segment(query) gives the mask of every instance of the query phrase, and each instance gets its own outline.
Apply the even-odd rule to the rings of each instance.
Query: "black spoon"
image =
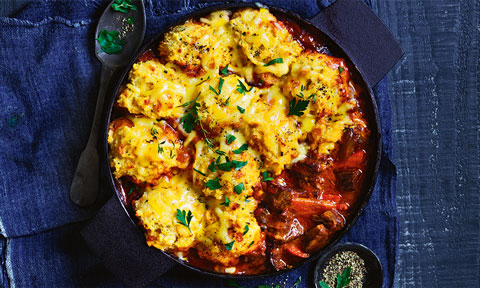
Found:
[[[103,105],[110,80],[116,69],[127,64],[135,54],[143,40],[146,26],[145,11],[144,5],[142,0],[132,0],[131,4],[136,6],[136,10],[129,9],[128,13],[123,13],[115,10],[111,7],[115,0],[109,4],[103,13],[97,25],[95,34],[97,38],[99,33],[104,30],[113,31],[123,31],[126,43],[118,54],[108,54],[102,51],[99,42],[95,39],[95,50],[96,56],[102,64],[102,69],[100,83],[100,87],[92,126],[88,142],[80,158],[71,184],[70,193],[70,199],[78,206],[85,207],[93,204],[97,198],[99,182],[99,155],[97,147],[99,132],[102,122],[101,116],[103,109]]]

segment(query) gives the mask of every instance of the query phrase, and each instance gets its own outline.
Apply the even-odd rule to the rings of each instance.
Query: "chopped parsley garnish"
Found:
[[[220,170],[225,171],[231,171],[234,167],[235,166],[233,162],[224,162],[226,163],[217,164],[217,168]]]
[[[227,154],[223,151],[217,149],[217,150],[214,151],[216,154],[224,156],[225,155]]]
[[[239,195],[242,193],[245,188],[244,183],[241,183],[237,185],[234,188],[234,192]]]
[[[245,109],[240,106],[237,105],[237,108],[241,114],[244,114],[245,110]]]
[[[215,162],[212,162],[208,167],[208,168],[211,172],[215,172],[217,171],[217,167]]]
[[[128,193],[127,196],[131,195],[134,190],[136,187],[136,186],[134,183],[130,188]]]
[[[232,280],[228,280],[227,283],[228,286],[235,288],[245,288],[245,287],[240,285],[234,281]]]
[[[221,74],[226,75],[224,76],[228,76],[228,68],[229,64],[228,64],[221,70]]]
[[[235,288],[245,288],[245,287],[240,285],[234,281],[232,280],[228,280],[227,283],[228,286]]]
[[[225,249],[229,251],[231,251],[233,247],[235,240],[232,241],[232,242],[225,244]]]
[[[273,180],[273,178],[269,176],[269,172],[268,171],[264,171],[263,173],[262,171],[262,182],[271,181]]]
[[[249,225],[245,225],[243,235],[245,235],[249,230]]]
[[[340,75],[343,71],[343,68],[342,67],[338,67],[338,68]]]
[[[219,80],[218,88],[218,92],[211,86],[209,86],[209,89],[214,92],[217,96],[221,94],[222,87],[223,87],[224,80],[225,79],[221,78]]]
[[[206,174],[194,168],[193,169],[194,171],[202,175],[202,176],[206,176]]]
[[[132,16],[128,17],[126,21],[128,25],[129,24],[134,24],[134,18],[135,17]],[[164,72],[166,73],[165,70]]]
[[[275,59],[274,59],[265,64],[264,65],[264,66],[268,66],[279,63],[283,63],[283,58],[277,58]]]
[[[241,145],[238,149],[234,150],[233,151],[234,154],[240,154],[248,149],[248,145],[245,143]]]
[[[138,6],[131,4],[131,0],[115,0],[114,3],[112,3],[111,7],[113,10],[118,11],[123,13],[127,13],[130,11],[128,10],[136,11]]]
[[[251,247],[254,243],[254,241],[252,241],[249,245],[248,247]]]
[[[158,134],[158,132],[156,128],[154,127],[152,127],[150,131],[152,136],[157,137],[154,135]]]
[[[235,142],[236,137],[233,135],[227,134],[226,137],[226,142],[228,145],[231,144],[234,140]]]
[[[231,99],[230,95],[223,104],[224,106],[228,106],[229,105],[230,97]]]
[[[229,161],[228,156],[226,162],[222,163],[218,163],[220,162],[218,157],[216,163],[211,163],[208,167],[210,171],[215,172],[217,168],[222,171],[230,171],[234,169],[239,170],[243,167],[249,162],[247,161],[239,161],[235,160]]]
[[[294,287],[297,288],[298,286],[301,282],[301,276],[299,276],[294,284]]]
[[[119,32],[114,30],[110,31],[106,30],[102,30],[99,34],[97,39],[96,39],[99,44],[101,48],[101,49],[98,53],[104,52],[108,54],[117,54],[121,52],[126,42],[125,40],[119,38]]]
[[[251,201],[248,199],[248,195],[245,196],[245,202],[247,203]]]
[[[308,100],[312,100],[312,104],[314,104],[316,100],[316,93],[311,94],[308,98]]]
[[[345,287],[350,284],[350,279],[351,267],[347,267],[342,273],[343,274],[337,274],[336,283],[336,287],[334,288],[341,288]],[[331,288],[328,284],[322,281],[319,281],[320,286],[323,288]]]
[[[180,120],[180,124],[182,124],[184,129],[187,133],[190,133],[194,128],[195,124],[199,121],[198,116],[198,109],[200,105],[201,104],[197,103],[198,96],[199,98],[200,92],[195,99],[184,104],[182,104],[182,107],[186,107],[190,105],[191,103],[191,107],[187,109],[186,113]]]
[[[164,150],[160,143],[158,143],[158,154],[162,154],[164,151]]]
[[[188,213],[184,210],[177,209],[177,213],[176,218],[179,222],[182,225],[188,228],[190,232],[192,232],[189,225],[193,217],[192,211],[188,210]]]
[[[233,160],[232,161],[235,167],[235,170],[239,170],[246,165],[247,165],[248,161],[243,161],[245,162]]]
[[[225,199],[223,203],[220,203],[220,205],[223,205],[227,207],[229,206],[230,201],[226,195],[225,198]]]
[[[236,88],[236,90],[240,93],[245,95],[246,92],[250,92],[253,88],[253,86],[248,89],[246,87],[241,80],[238,80],[237,90]]]
[[[206,183],[206,187],[210,189],[211,190],[215,190],[223,187],[220,183],[218,177],[213,180],[208,180]]]
[[[294,99],[290,100],[289,103],[289,111],[288,115],[291,115],[302,116],[307,107],[309,103],[309,100],[298,100],[298,103],[295,97]]]

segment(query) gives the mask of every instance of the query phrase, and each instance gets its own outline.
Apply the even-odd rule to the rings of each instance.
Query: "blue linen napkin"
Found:
[[[0,118],[3,132],[0,136],[0,163],[3,168],[0,173],[0,233],[9,239],[1,239],[2,278],[0,284],[8,283],[23,287],[36,283],[40,286],[50,286],[119,285],[104,268],[97,272],[101,265],[81,242],[71,242],[78,237],[78,226],[69,223],[82,221],[92,216],[96,208],[80,209],[70,203],[68,191],[77,160],[87,140],[97,94],[100,65],[94,57],[93,46],[95,23],[107,2],[85,0],[83,1],[58,2],[50,1],[34,2],[12,18],[0,18]],[[375,91],[381,114],[385,157],[375,190],[365,211],[344,240],[359,242],[371,248],[379,255],[385,270],[386,288],[392,284],[397,243],[396,210],[394,202],[395,190],[395,167],[388,161],[392,148],[390,125],[391,114],[386,81],[382,79]],[[147,23],[146,42],[166,25],[199,7],[218,3],[198,4],[194,1],[146,1]],[[163,286],[184,287],[222,287],[224,280],[188,273],[181,267],[166,274],[155,284]],[[282,1],[263,1],[262,2],[289,9],[307,18],[319,12],[317,4],[311,1]],[[308,280],[310,266],[306,266],[280,277],[256,281],[237,281],[247,287],[260,284],[283,282],[291,286],[298,276]],[[318,1],[320,5],[328,5],[331,1]],[[307,282],[303,281],[301,287],[306,287]]]

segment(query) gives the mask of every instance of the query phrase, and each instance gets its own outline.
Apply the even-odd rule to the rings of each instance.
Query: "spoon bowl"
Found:
[[[131,4],[137,7],[136,11],[131,10],[127,13],[123,13],[115,10],[110,6],[115,2],[113,1],[110,3],[103,13],[97,25],[95,33],[96,38],[102,30],[115,31],[120,31],[120,38],[126,39],[126,43],[120,53],[116,54],[109,54],[100,51],[102,48],[97,40],[95,40],[95,54],[99,61],[104,65],[118,68],[127,64],[131,58],[140,47],[144,38],[146,23],[145,10],[143,1],[139,0],[132,0]],[[133,25],[126,22],[129,17],[133,17]],[[125,36],[121,34],[125,32]]]

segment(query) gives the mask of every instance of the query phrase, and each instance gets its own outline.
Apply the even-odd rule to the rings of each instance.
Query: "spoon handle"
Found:
[[[100,85],[93,122],[88,142],[79,159],[71,185],[70,190],[70,200],[80,207],[84,207],[92,205],[95,201],[98,195],[99,173],[99,157],[97,147],[99,130],[102,122],[103,105],[107,93],[108,85],[115,69],[107,65],[103,65],[101,74]]]

